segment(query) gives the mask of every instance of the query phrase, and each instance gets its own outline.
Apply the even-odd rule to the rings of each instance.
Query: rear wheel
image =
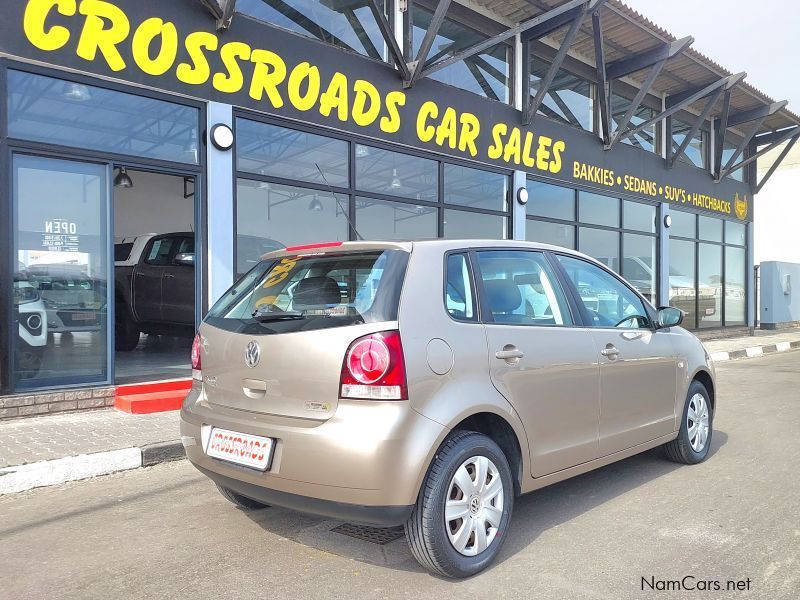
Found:
[[[406,537],[412,553],[421,565],[431,571],[448,577],[459,578],[471,576],[488,567],[497,555],[506,536],[513,506],[514,492],[511,473],[507,459],[497,444],[485,435],[475,432],[457,432],[446,440],[432,463],[411,516],[405,527]]]
[[[705,460],[708,454],[712,439],[713,427],[713,411],[708,392],[703,384],[697,381],[693,381],[689,388],[683,412],[680,430],[677,438],[663,446],[667,458],[675,462],[686,464],[696,464]]]
[[[16,368],[17,376],[23,380],[33,379],[39,374],[43,361],[44,347],[36,347],[28,345],[25,341],[20,340],[16,352]]]
[[[132,316],[129,308],[124,302],[118,301],[116,305],[115,326],[115,346],[117,351],[132,351],[138,346],[140,339],[140,332]]]
[[[240,508],[246,510],[257,510],[269,507],[269,505],[267,505],[242,495],[218,484],[217,487],[222,496]]]

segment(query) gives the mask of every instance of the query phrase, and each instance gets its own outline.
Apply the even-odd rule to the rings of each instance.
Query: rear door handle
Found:
[[[166,278],[174,279],[175,277],[175,275],[171,273],[165,273],[164,276]]]
[[[516,362],[524,356],[523,352],[515,346],[511,344],[506,344],[501,351],[497,351],[495,355],[497,359],[504,360],[511,362]]]
[[[609,343],[600,353],[605,357],[609,358],[613,360],[619,355],[619,351],[614,345]]]

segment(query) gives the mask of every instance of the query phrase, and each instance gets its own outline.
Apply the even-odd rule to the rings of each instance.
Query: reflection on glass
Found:
[[[656,143],[656,124],[654,123],[632,136],[625,138],[622,143],[632,145],[648,151],[655,151]],[[619,122],[627,112],[631,104],[631,100],[615,94],[611,95],[611,116],[613,128],[616,128]],[[651,119],[656,116],[656,111],[648,107],[640,105],[632,116],[629,122],[629,127],[635,127]]]
[[[623,237],[623,245],[624,255],[622,263],[622,275],[630,283],[646,298],[653,304],[657,304],[656,291],[657,272],[656,267],[656,238],[652,236],[647,236],[625,233]]]
[[[630,201],[623,201],[623,229],[641,231],[651,233],[656,233],[656,207],[651,205]]]
[[[360,190],[433,202],[438,201],[438,165],[437,161],[385,150],[357,143],[355,152],[356,160],[356,187]]]
[[[236,153],[238,170],[261,175],[292,179],[340,187],[347,187],[349,182],[348,169],[348,143],[344,141],[273,125],[242,119],[236,119]]]
[[[676,237],[695,238],[697,231],[696,229],[697,215],[687,212],[672,210],[670,214],[672,220],[672,224],[669,230],[670,237]]]
[[[528,179],[526,185],[529,197],[526,209],[526,214],[571,221],[575,220],[575,190],[568,188],[535,181]]]
[[[579,251],[592,257],[604,264],[614,271],[619,272],[619,263],[620,245],[619,232],[590,228],[582,227],[579,230]]]
[[[529,219],[526,222],[526,241],[545,243],[564,247],[574,249],[575,245],[575,227],[570,225],[540,221]]]
[[[588,192],[579,191],[579,218],[582,223],[587,223],[615,227],[620,227],[619,199]]]
[[[725,242],[728,244],[733,244],[743,246],[746,244],[746,228],[744,224],[731,221],[725,221]]]
[[[669,261],[669,305],[680,309],[686,313],[683,324],[686,328],[693,329],[697,327],[696,320],[697,316],[695,284],[696,280],[695,259],[696,246],[694,242],[678,240],[672,240],[670,244]]]
[[[444,203],[455,204],[476,208],[503,211],[507,210],[508,177],[503,174],[450,164],[444,164]]]
[[[437,239],[438,208],[434,207],[395,202],[389,202],[359,197],[356,201],[356,228],[365,239],[374,240],[414,240]]]
[[[108,379],[107,340],[108,276],[107,175],[105,166],[19,155],[13,157],[14,203],[16,214],[14,239],[16,262],[13,287],[14,315],[18,325],[17,335],[13,337],[14,354],[14,388],[21,389],[85,383],[105,383]]]
[[[561,68],[556,75],[539,109],[539,114],[569,125],[589,131],[593,131],[593,118],[594,112],[591,85],[588,81]],[[535,96],[541,82],[550,68],[550,62],[532,55],[530,62],[531,66],[530,79],[530,89],[531,97]]]
[[[725,247],[725,325],[745,325],[746,313],[746,257],[745,248]]]
[[[480,53],[448,66],[429,75],[430,78],[474,93],[490,99],[507,103],[511,102],[510,84],[511,76],[511,46],[503,42]],[[443,59],[489,38],[486,34],[472,29],[446,17],[435,38],[426,63],[431,63]],[[413,25],[413,53],[415,57],[426,32],[429,28],[433,12],[415,3],[412,11]]]
[[[684,163],[703,168],[705,167],[705,133],[700,129],[694,136],[689,144],[678,159]],[[672,153],[676,152],[679,149],[693,125],[682,121],[672,117]]]
[[[236,212],[237,216],[236,242],[237,260],[237,271],[241,276],[256,264],[263,253],[286,246],[331,241],[344,241],[348,239],[348,222],[346,216],[348,196],[298,187],[239,179],[237,187]]]
[[[327,0],[323,2],[316,0],[238,0],[236,7],[237,11],[266,22],[378,60],[384,56],[385,45],[374,16],[366,2],[354,2],[347,0]]]
[[[84,149],[145,157],[183,163],[197,164],[199,160],[199,109],[145,97],[13,70],[8,70],[8,114],[9,136],[18,138],[65,146],[79,146]]]
[[[723,220],[712,217],[699,216],[699,239],[709,241],[722,242],[723,236]]]
[[[463,211],[446,209],[444,213],[444,239],[505,239],[507,235],[507,219],[504,217]]]
[[[722,322],[722,247],[720,246],[700,243],[699,248],[698,265],[698,286],[699,328],[720,327]]]

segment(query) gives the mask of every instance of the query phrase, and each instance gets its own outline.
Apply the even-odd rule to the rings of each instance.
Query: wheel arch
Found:
[[[714,411],[716,408],[716,392],[714,379],[710,372],[704,369],[700,369],[695,372],[690,381],[697,381],[705,387],[709,395],[709,400]]]

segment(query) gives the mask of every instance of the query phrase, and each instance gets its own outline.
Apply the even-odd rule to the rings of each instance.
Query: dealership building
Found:
[[[618,0],[7,0],[0,12],[0,418],[113,404],[115,385],[189,378],[191,333],[211,304],[265,252],[281,247],[335,240],[469,238],[530,240],[578,249],[620,273],[656,306],[674,305],[686,311],[685,327],[709,333],[754,325],[753,198],[774,171],[756,172],[757,157],[800,135],[799,117],[746,82],[745,74],[732,72],[691,49],[692,37],[676,38]]]

